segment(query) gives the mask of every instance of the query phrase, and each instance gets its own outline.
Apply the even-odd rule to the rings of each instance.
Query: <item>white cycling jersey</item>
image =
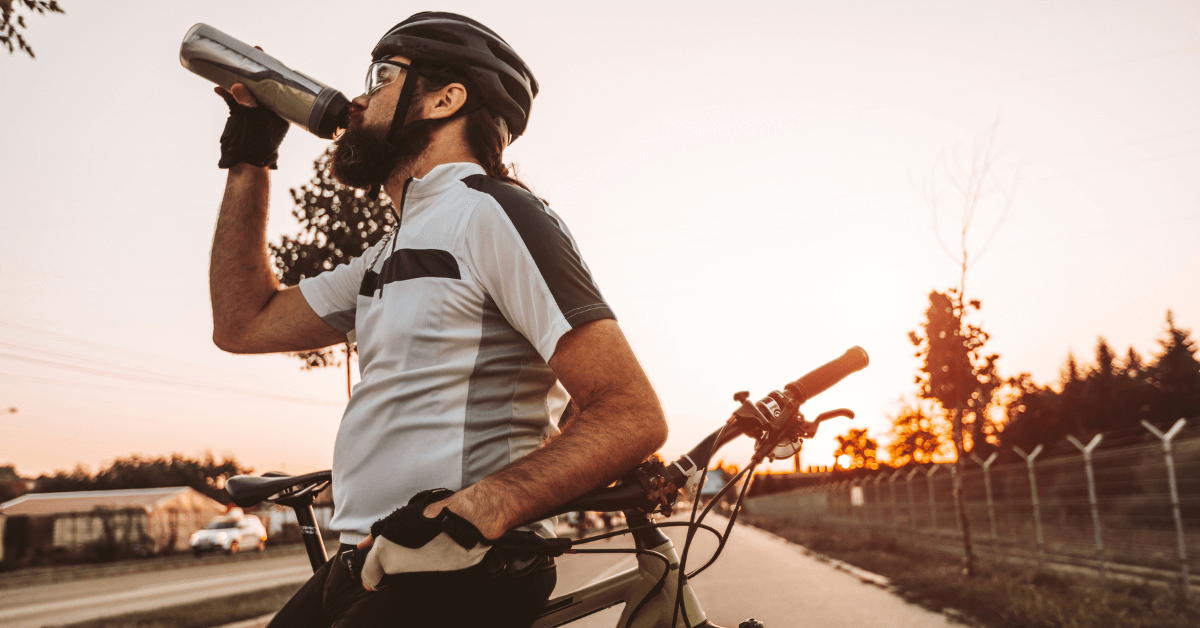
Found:
[[[615,317],[603,299],[566,226],[543,202],[524,190],[489,177],[478,164],[456,163],[437,166],[422,179],[409,179],[400,203],[400,224],[395,233],[350,262],[299,283],[305,299],[322,319],[358,343],[361,381],[354,388],[337,434],[333,464],[335,515],[329,527],[342,531],[342,543],[356,543],[365,537],[372,523],[403,505],[419,490],[442,487],[458,490],[479,481],[539,447],[543,439],[554,434],[568,398],[547,364],[562,334],[588,321]],[[544,522],[538,532],[552,536],[551,526]]]

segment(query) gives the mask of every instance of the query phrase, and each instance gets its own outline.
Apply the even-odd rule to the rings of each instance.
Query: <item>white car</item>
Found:
[[[228,554],[236,554],[240,549],[256,548],[259,552],[265,549],[267,538],[267,532],[261,521],[254,515],[244,515],[242,516],[226,516],[214,518],[204,528],[193,533],[190,538],[190,545],[195,556],[199,557],[209,551],[222,551]]]

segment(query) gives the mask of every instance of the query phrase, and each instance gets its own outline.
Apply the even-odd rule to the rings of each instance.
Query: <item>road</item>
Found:
[[[0,626],[7,628],[36,628],[197,601],[209,598],[292,583],[298,584],[312,574],[305,556],[291,555],[252,561],[227,562],[210,559],[198,559],[195,567],[157,571],[27,587],[16,587],[0,590]]]
[[[879,588],[861,583],[858,579],[802,554],[796,546],[758,530],[738,525],[718,563],[692,581],[711,622],[732,628],[749,616],[764,622],[770,628],[789,628],[811,624],[825,628],[872,626],[876,628],[945,628],[945,617],[909,604]],[[74,582],[0,590],[0,627],[32,628],[195,601],[211,597],[302,581],[311,572],[303,555],[225,564],[199,561],[195,567]],[[620,555],[576,555],[559,559],[558,595],[634,566],[633,558]],[[615,607],[570,625],[574,628],[612,628],[621,611]],[[703,563],[715,547],[715,542],[698,535],[689,563],[693,568]],[[630,547],[625,540],[598,541],[593,547]],[[668,533],[681,548],[683,532],[672,528]]]

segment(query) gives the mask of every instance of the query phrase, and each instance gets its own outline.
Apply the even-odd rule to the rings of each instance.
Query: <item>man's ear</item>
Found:
[[[438,91],[432,102],[432,110],[428,112],[428,119],[442,119],[450,116],[466,105],[467,93],[465,86],[460,83],[451,83]]]

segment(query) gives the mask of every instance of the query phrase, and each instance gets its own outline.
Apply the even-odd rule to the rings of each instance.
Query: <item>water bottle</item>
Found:
[[[349,101],[342,93],[284,65],[271,56],[201,22],[192,27],[185,36],[180,49],[180,63],[190,71],[228,90],[235,83],[242,83],[257,100],[258,105],[271,110],[290,122],[324,139],[332,139],[336,130],[346,126]]]

